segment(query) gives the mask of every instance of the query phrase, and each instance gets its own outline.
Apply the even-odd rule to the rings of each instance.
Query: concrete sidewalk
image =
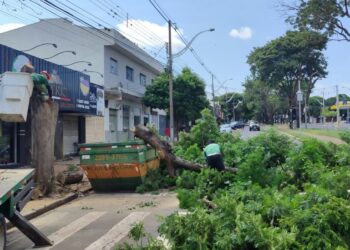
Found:
[[[21,214],[30,220],[43,214],[49,211],[65,204],[80,197],[84,197],[86,195],[92,190],[90,183],[85,175],[83,179],[80,183],[63,186],[58,183],[56,183],[54,192],[48,197],[44,197],[31,200],[27,203],[21,212]],[[67,170],[70,165],[79,165],[79,157],[73,157],[68,160],[55,161],[54,170],[54,175],[56,176],[61,173]],[[12,225],[8,222],[9,229]]]

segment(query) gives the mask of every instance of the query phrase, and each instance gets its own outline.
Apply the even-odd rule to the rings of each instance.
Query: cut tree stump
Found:
[[[32,134],[32,167],[36,169],[35,173],[36,189],[41,192],[41,194],[45,196],[51,193],[53,189],[54,179],[53,171],[54,157],[54,143],[58,112],[58,104],[51,102],[42,102],[39,97],[38,99],[33,92],[30,103]]]
[[[141,125],[137,125],[134,131],[135,136],[143,140],[157,150],[161,159],[165,160],[170,176],[175,176],[175,169],[180,168],[195,171],[199,171],[206,166],[199,164],[190,162],[182,159],[178,157],[173,154],[171,145],[167,142],[161,139],[152,131],[148,128]],[[237,172],[237,168],[230,168],[226,167],[224,171],[235,173]]]

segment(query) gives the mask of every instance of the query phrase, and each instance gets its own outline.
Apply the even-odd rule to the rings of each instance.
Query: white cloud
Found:
[[[229,33],[229,34],[232,38],[236,38],[244,40],[250,39],[252,36],[253,32],[251,28],[249,27],[241,27],[238,29],[232,29]]]
[[[129,19],[129,22],[124,21],[117,25],[118,28],[124,36],[125,36],[130,40],[142,47],[151,48],[149,47],[160,47],[164,45],[164,43],[168,41],[168,24],[160,25],[143,20]],[[177,33],[172,29],[172,47],[175,52],[179,50],[184,47],[183,43],[180,39]],[[181,29],[178,30],[182,33]],[[152,48],[150,49],[156,49]]]
[[[0,33],[6,32],[11,30],[19,28],[24,26],[26,24],[14,23],[6,23],[8,24],[4,24],[0,25]]]

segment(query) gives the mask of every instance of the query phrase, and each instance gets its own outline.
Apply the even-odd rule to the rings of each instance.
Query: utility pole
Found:
[[[206,32],[211,32],[215,30],[214,28],[208,29],[210,30],[205,30],[198,33],[187,43],[185,48],[173,55],[172,52],[172,38],[171,36],[172,24],[171,20],[168,20],[168,31],[169,35],[168,48],[168,63],[169,83],[169,105],[170,125],[170,139],[173,143],[174,139],[174,120],[173,89],[173,67],[172,69],[173,58],[180,56],[188,50],[195,39],[200,35]]]
[[[235,118],[235,106],[233,102],[233,111],[232,109],[233,115],[233,121],[237,120]]]
[[[303,97],[300,87],[300,79],[298,79],[298,84],[297,99],[299,106],[298,119],[299,117],[299,124],[298,128],[302,127],[301,126],[301,104]]]
[[[305,96],[304,109],[304,115],[305,125],[304,123],[306,129],[307,127],[307,117],[308,119],[307,112],[307,108],[308,110],[307,104],[307,100]]]
[[[304,109],[304,113],[305,125],[304,123],[306,129],[307,127],[307,106],[305,101]]]
[[[170,129],[170,139],[172,143],[174,140],[174,119],[173,100],[173,81],[172,62],[172,45],[171,34],[172,24],[170,19],[168,22],[169,35],[168,50],[168,62],[169,82],[169,101]]]
[[[336,85],[336,108],[337,112],[336,110],[337,116],[337,120],[336,118],[337,124],[337,128],[339,128],[340,122],[340,118],[339,103],[339,98],[338,85]]]
[[[213,108],[213,112],[214,118],[216,118],[215,115],[215,100],[214,85],[214,77],[213,73],[211,73],[212,81],[212,96]]]
[[[325,100],[324,96],[325,92],[325,89],[323,89],[323,94],[322,109],[322,113],[324,111],[325,105]],[[325,123],[325,118],[322,114],[322,123]]]

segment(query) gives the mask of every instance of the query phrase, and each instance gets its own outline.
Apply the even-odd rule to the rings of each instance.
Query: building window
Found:
[[[145,75],[141,73],[140,74],[140,85],[145,86],[146,86],[146,75]]]
[[[134,79],[134,69],[128,66],[126,66],[126,79],[130,81],[133,81]]]
[[[130,129],[130,106],[128,105],[124,105],[122,106],[123,108],[123,131],[126,132]]]
[[[112,58],[110,58],[110,73],[115,75],[119,74],[117,73],[118,71],[118,64],[117,60],[116,60]]]

